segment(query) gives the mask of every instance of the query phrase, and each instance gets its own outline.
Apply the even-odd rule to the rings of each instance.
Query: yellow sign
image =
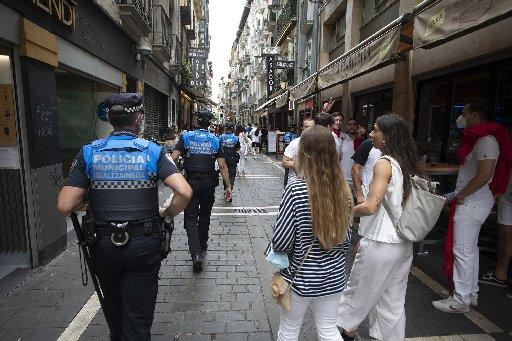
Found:
[[[9,145],[13,145],[17,143],[17,139],[15,119],[14,104],[13,93],[12,86],[8,84],[0,84],[0,145],[4,146]]]
[[[75,6],[74,1],[64,0],[31,0],[33,4],[40,8],[40,9],[53,16],[61,23],[69,27],[70,28],[74,29],[75,25]]]

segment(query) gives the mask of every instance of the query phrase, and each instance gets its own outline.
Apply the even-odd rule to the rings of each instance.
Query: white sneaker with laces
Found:
[[[452,296],[451,296],[446,299],[435,301],[432,302],[432,305],[437,309],[444,312],[453,313],[465,313],[469,312],[469,305],[464,305],[460,303]]]

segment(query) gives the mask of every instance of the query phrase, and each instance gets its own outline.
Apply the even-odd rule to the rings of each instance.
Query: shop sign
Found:
[[[288,61],[280,60],[276,60],[276,63],[275,68],[278,69],[294,69],[295,67],[295,61]]]
[[[261,54],[262,56],[271,55],[278,55],[279,53],[279,49],[278,47],[274,47],[268,46],[270,47],[263,47],[262,50]]]
[[[268,97],[273,93],[276,91],[275,67],[276,58],[274,55],[270,55],[266,57],[267,59],[267,97]]]
[[[52,16],[61,23],[69,28],[74,29],[75,27],[75,10],[76,2],[73,0],[30,0],[33,4],[45,12]]]
[[[201,89],[204,88],[205,84],[205,68],[206,60],[202,58],[193,58],[191,59],[192,69],[192,77],[191,84],[189,84],[197,89]]]
[[[11,84],[0,84],[0,146],[4,146],[13,145],[17,143],[17,137],[15,119],[13,91]]]
[[[437,0],[419,10],[414,19],[414,30],[413,43],[414,47],[431,48],[497,22],[506,18],[512,16],[512,1],[508,0],[480,1],[454,0]]]
[[[321,90],[334,85],[342,83],[360,75],[382,66],[392,61],[396,54],[400,33],[400,25],[397,25],[381,35],[371,40],[366,44],[349,51],[318,72],[318,88]]]
[[[207,48],[199,48],[189,47],[188,50],[188,58],[198,58],[207,59],[208,57],[208,52],[209,52]]]
[[[208,22],[204,19],[200,19],[199,22],[198,37],[199,35],[199,42],[198,46],[202,48],[208,48],[209,46],[208,26]]]

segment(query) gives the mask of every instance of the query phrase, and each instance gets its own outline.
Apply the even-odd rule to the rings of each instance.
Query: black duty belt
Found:
[[[196,172],[186,171],[186,179],[189,180],[204,178],[207,178],[216,177],[219,175],[215,172]]]
[[[122,246],[127,244],[131,236],[144,235],[156,233],[160,233],[160,226],[158,218],[153,220],[144,222],[94,222],[93,224],[95,232],[98,238],[110,238],[113,244],[117,246]]]

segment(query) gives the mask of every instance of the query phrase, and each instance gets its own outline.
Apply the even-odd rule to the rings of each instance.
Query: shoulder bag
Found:
[[[277,304],[282,305],[285,310],[289,311],[291,308],[291,292],[290,294],[291,287],[297,275],[305,261],[311,250],[314,243],[314,240],[313,240],[299,266],[293,275],[291,282],[292,283],[288,283],[279,272],[274,273],[271,281],[271,285],[272,295]]]
[[[411,185],[411,192],[403,207],[402,214],[398,220],[394,217],[388,204],[384,197],[383,204],[399,236],[408,241],[417,242],[423,240],[426,236],[434,227],[438,219],[442,209],[446,201],[444,197],[431,193],[436,188],[437,183],[415,176],[410,177]],[[384,157],[393,163],[389,158]]]

